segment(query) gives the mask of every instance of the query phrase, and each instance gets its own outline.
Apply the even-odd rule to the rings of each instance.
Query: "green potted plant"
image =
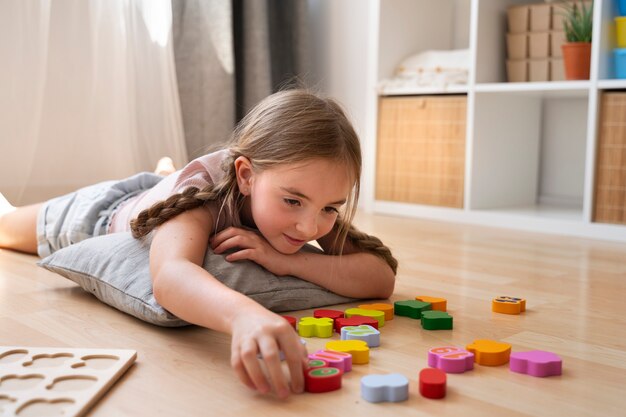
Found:
[[[567,80],[584,80],[589,79],[590,69],[593,14],[593,1],[589,4],[579,1],[563,3],[562,9],[563,11],[563,25],[567,42],[561,45],[565,69],[565,75]]]

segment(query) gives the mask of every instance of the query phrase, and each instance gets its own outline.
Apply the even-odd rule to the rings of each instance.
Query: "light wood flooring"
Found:
[[[384,239],[401,262],[393,301],[409,299],[421,294],[448,298],[448,309],[454,318],[454,331],[424,331],[417,321],[399,316],[382,327],[382,345],[372,350],[369,365],[355,365],[353,371],[345,375],[343,389],[331,393],[296,395],[284,402],[253,393],[239,383],[229,365],[229,337],[198,327],[171,329],[155,327],[106,306],[68,280],[34,265],[38,258],[0,250],[0,345],[130,349],[138,351],[137,362],[87,414],[91,416],[307,416],[482,416],[626,416],[626,245],[622,244],[428,221],[359,214],[356,225]],[[563,376],[539,378],[509,372],[508,366],[493,367],[477,366],[472,372],[448,375],[448,394],[444,400],[430,400],[419,396],[418,372],[427,365],[427,349],[443,344],[465,345],[481,337],[511,343],[514,351],[541,349],[555,352],[563,358]],[[411,380],[408,402],[371,404],[360,398],[360,378],[366,374],[400,372]],[[491,313],[490,300],[499,294],[526,298],[528,311],[518,316]],[[307,339],[309,351],[323,347],[327,339]],[[299,318],[313,314],[311,310],[291,313]],[[340,310],[354,305],[341,305]]]

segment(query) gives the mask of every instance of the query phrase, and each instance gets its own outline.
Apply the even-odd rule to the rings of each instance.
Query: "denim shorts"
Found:
[[[44,203],[38,214],[37,221],[37,238],[38,246],[37,250],[40,257],[45,257],[62,248],[92,237],[106,234],[109,227],[112,215],[118,206],[129,198],[151,188],[165,177],[147,172],[143,172],[122,180],[103,182],[82,188],[74,192],[50,200]]]

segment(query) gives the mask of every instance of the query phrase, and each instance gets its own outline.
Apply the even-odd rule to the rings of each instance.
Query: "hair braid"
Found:
[[[390,249],[382,243],[380,239],[372,235],[369,235],[357,229],[350,223],[345,234],[347,240],[353,245],[362,251],[371,253],[383,259],[391,268],[395,276],[397,272],[398,262],[393,256]],[[345,221],[339,218],[334,226],[340,230],[346,226]]]
[[[181,193],[175,194],[162,201],[156,203],[149,208],[140,212],[136,219],[131,220],[130,224],[133,237],[138,238],[144,237],[157,227],[174,217],[185,211],[199,207],[207,201],[215,199],[217,193],[214,190],[215,186],[211,185],[201,189],[194,187],[190,187],[186,189]]]

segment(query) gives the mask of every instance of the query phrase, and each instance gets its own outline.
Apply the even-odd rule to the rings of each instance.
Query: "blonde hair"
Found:
[[[221,202],[220,217],[224,211],[232,218],[235,226],[241,226],[239,215],[244,199],[238,188],[234,160],[240,156],[248,157],[256,173],[284,164],[292,164],[320,158],[336,161],[346,167],[347,173],[355,184],[347,200],[344,214],[339,216],[334,227],[337,233],[337,238],[332,246],[331,254],[341,254],[346,239],[362,251],[370,252],[384,259],[396,274],[397,262],[387,247],[377,238],[358,231],[352,224],[359,196],[362,161],[358,136],[340,106],[333,100],[299,89],[277,92],[264,99],[244,117],[234,130],[228,146],[229,154],[221,167],[225,172],[223,179],[202,189],[190,187],[142,211],[131,223],[132,234],[136,238],[144,237],[156,227],[185,211],[199,207],[210,201]]]

